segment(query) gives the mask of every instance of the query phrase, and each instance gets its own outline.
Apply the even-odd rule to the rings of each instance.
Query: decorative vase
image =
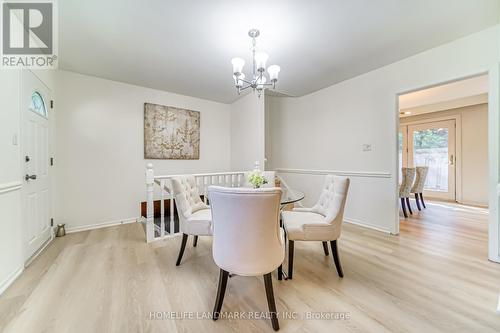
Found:
[[[66,233],[65,228],[65,224],[58,224],[57,226],[56,237],[61,237],[65,236]]]

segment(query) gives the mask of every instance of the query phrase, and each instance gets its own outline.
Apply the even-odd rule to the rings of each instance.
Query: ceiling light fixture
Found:
[[[274,89],[277,81],[280,70],[280,66],[276,65],[272,65],[267,68],[267,72],[269,77],[269,82],[264,74],[266,71],[266,63],[269,57],[267,53],[257,51],[256,44],[256,39],[260,34],[259,30],[255,29],[251,29],[248,34],[252,39],[252,48],[251,46],[253,65],[253,70],[252,77],[248,79],[245,79],[245,74],[243,73],[243,69],[245,62],[242,58],[233,58],[231,62],[233,66],[233,78],[239,95],[244,90],[250,88],[258,92],[258,96],[261,96],[262,91],[270,87]]]

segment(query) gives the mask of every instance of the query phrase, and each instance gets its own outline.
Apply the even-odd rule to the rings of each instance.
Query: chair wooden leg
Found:
[[[408,215],[406,211],[405,203],[405,199],[403,198],[399,199],[401,200],[401,205],[404,217],[407,218],[408,218]]]
[[[423,197],[423,193],[421,193],[419,194],[421,202],[424,208],[426,208],[426,205]]]
[[[197,246],[198,236],[194,236],[193,243],[193,247],[196,247]]]
[[[278,268],[278,279],[280,282],[283,278],[283,268],[281,264]]]
[[[176,266],[179,266],[181,262],[186,245],[188,239],[188,235],[183,233],[182,238],[181,246],[176,263]]]
[[[419,196],[416,192],[415,194],[415,199],[418,210],[421,211],[421,207],[420,203]]]
[[[272,326],[275,331],[279,331],[279,324],[277,316],[277,312],[275,302],[272,283],[271,273],[269,273],[264,275],[264,280],[267,300],[271,319]]]
[[[226,288],[229,274],[227,271],[220,269],[218,288],[216,299],[213,312],[213,316],[212,318],[214,321],[218,319],[220,315],[220,313],[222,306]]]
[[[343,272],[340,261],[338,251],[337,244],[337,240],[335,240],[330,242],[332,250],[332,254],[334,261],[339,277],[343,278]]]
[[[328,245],[326,241],[323,241],[322,243],[324,251],[324,253],[327,257],[329,254]]]
[[[405,200],[407,205],[407,208],[411,216],[413,213],[411,207],[410,201],[408,196]]]
[[[289,249],[288,268],[288,279],[292,279],[293,273],[293,266],[294,248],[294,241],[290,240],[289,241]]]

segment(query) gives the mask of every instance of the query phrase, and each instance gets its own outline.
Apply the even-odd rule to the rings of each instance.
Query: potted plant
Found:
[[[254,171],[248,176],[248,180],[250,184],[252,184],[255,189],[260,188],[263,184],[267,184],[268,182],[266,178],[264,177],[260,171]]]

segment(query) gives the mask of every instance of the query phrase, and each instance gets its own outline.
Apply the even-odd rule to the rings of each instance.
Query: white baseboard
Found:
[[[494,255],[496,256],[490,256],[489,255],[488,260],[495,263],[499,263],[500,265],[500,256],[498,255]],[[499,301],[500,303],[500,299],[499,297]]]
[[[134,223],[140,221],[141,218],[135,217],[134,218],[130,218],[121,220],[110,221],[101,223],[93,224],[88,225],[69,228],[66,229],[66,233],[73,233],[77,232],[90,230],[102,228],[119,225],[124,224]]]
[[[0,283],[0,295],[17,279],[24,270],[24,266],[21,266],[13,272],[5,279],[1,282]]]
[[[51,230],[51,235],[50,239],[49,239],[30,257],[25,261],[25,265],[23,266],[27,267],[45,250],[54,239],[55,237],[54,233],[54,229]]]
[[[484,208],[488,208],[488,203],[480,202],[471,201],[465,200],[456,201],[459,203],[459,204],[476,207]]]
[[[385,229],[375,225],[358,220],[350,218],[344,218],[344,222],[367,228],[370,229],[385,233],[392,234],[391,230]]]

